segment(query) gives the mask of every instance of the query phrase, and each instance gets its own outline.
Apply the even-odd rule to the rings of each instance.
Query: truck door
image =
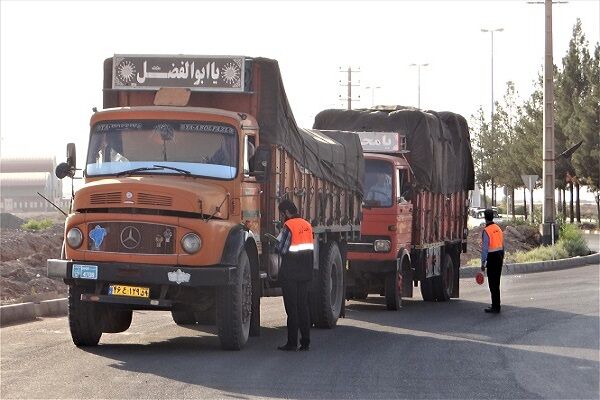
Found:
[[[398,214],[397,215],[397,227],[399,246],[410,250],[411,233],[412,227],[412,186],[409,177],[408,169],[400,167],[395,169],[395,195],[397,203]]]

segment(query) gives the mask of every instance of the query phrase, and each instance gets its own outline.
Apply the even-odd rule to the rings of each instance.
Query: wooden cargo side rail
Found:
[[[273,146],[271,173],[275,175],[272,180],[273,184],[265,183],[265,189],[267,196],[267,214],[271,215],[271,226],[279,214],[277,207],[279,202],[284,199],[289,199],[297,205],[300,216],[310,222],[315,233],[341,233],[345,240],[358,238],[360,228],[359,207],[361,199],[359,194],[316,176],[302,166],[284,149],[279,146]]]

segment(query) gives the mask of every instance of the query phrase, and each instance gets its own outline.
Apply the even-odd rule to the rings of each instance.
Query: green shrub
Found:
[[[546,261],[556,259],[563,259],[569,257],[569,253],[565,248],[562,242],[558,242],[555,246],[541,246],[527,252],[517,252],[512,255],[516,263],[520,263],[542,261]]]
[[[30,231],[38,231],[47,229],[53,226],[53,222],[51,219],[47,219],[39,220],[38,220],[33,219],[29,220],[21,226],[22,229]]]
[[[570,224],[563,224],[560,229],[559,241],[563,246],[568,253],[570,257],[588,255],[590,251],[588,247],[582,232],[578,226]]]

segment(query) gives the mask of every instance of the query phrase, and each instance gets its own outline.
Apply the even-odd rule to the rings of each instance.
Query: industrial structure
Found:
[[[68,207],[68,200],[62,200],[62,182],[55,175],[56,161],[54,157],[10,157],[0,159],[0,211],[5,212],[42,212],[55,210],[48,202],[38,195],[38,192],[62,208]]]

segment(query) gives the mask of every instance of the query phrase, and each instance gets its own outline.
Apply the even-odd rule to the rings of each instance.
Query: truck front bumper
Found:
[[[62,278],[66,280],[79,280],[91,283],[100,281],[124,284],[147,285],[168,285],[194,287],[208,287],[232,285],[235,280],[236,266],[221,266],[195,267],[172,265],[158,265],[100,262],[81,262],[69,260],[47,259],[47,270],[48,276]]]

